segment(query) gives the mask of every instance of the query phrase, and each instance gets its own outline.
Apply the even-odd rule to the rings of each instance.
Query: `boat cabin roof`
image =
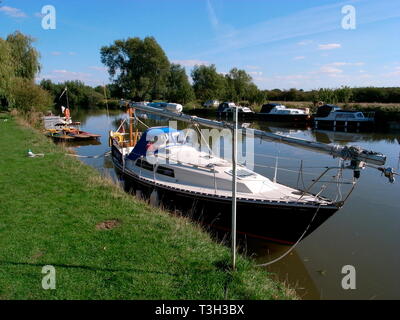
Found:
[[[268,113],[270,112],[275,108],[287,109],[286,108],[284,105],[275,103],[270,103],[263,105],[260,112],[263,113]]]
[[[129,155],[128,159],[135,161],[136,159],[146,155],[148,149],[150,144],[157,144],[169,142],[178,143],[180,135],[182,131],[179,131],[173,128],[169,127],[152,127],[145,131]]]

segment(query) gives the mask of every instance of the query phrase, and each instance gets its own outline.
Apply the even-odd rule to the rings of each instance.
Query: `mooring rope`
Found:
[[[108,151],[104,153],[99,155],[91,156],[87,156],[75,154],[71,154],[67,153],[66,155],[75,157],[80,158],[91,158],[95,159],[105,156],[109,156],[107,155],[111,154],[111,151]]]
[[[320,204],[317,209],[310,222],[303,233],[299,239],[289,250],[279,257],[269,262],[263,264],[255,265],[258,267],[265,267],[275,263],[281,260],[293,251],[301,241],[304,237],[309,229],[316,216],[319,211],[320,207]]]

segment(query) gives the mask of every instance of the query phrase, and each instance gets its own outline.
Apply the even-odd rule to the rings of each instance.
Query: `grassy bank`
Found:
[[[257,269],[250,260],[240,257],[238,271],[233,273],[224,268],[229,262],[229,249],[211,240],[209,235],[186,219],[180,218],[150,207],[126,194],[109,180],[100,177],[96,170],[67,155],[63,148],[55,145],[40,133],[9,118],[8,121],[0,120],[0,299],[225,299],[285,299],[296,297],[281,284],[271,280],[264,270]],[[41,284],[43,275],[41,271],[44,264],[56,267],[56,290],[43,290]],[[112,229],[103,229],[101,222],[114,219],[118,225]],[[45,153],[44,158],[27,158],[28,148],[37,153]]]

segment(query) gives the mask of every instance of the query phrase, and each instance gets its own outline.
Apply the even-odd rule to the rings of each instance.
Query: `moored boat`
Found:
[[[197,150],[185,141],[183,133],[168,127],[149,128],[141,137],[135,146],[129,147],[122,147],[119,139],[112,139],[112,159],[117,170],[123,177],[128,187],[135,192],[139,191],[143,195],[150,197],[156,193],[156,197],[163,200],[163,205],[170,207],[179,204],[180,209],[189,210],[192,217],[207,225],[223,229],[229,228],[230,224],[232,164],[228,161]],[[308,193],[277,183],[242,166],[238,166],[237,220],[238,224],[238,232],[257,237],[286,244],[294,243],[302,237],[304,238],[330,217],[343,205],[339,202],[334,202],[322,197]]]
[[[130,125],[129,140],[122,140],[119,133],[110,132],[110,143],[112,158],[115,168],[125,182],[125,187],[138,195],[148,197],[154,205],[161,201],[164,206],[184,213],[206,225],[229,231],[231,224],[231,208],[235,198],[237,206],[237,232],[251,236],[286,244],[298,243],[310,234],[343,206],[353,190],[360,175],[361,169],[368,165],[384,172],[392,183],[395,172],[390,168],[377,167],[385,164],[386,156],[380,153],[352,146],[329,145],[256,130],[251,130],[241,127],[240,131],[268,141],[276,141],[331,155],[351,162],[337,167],[325,167],[323,172],[309,186],[302,189],[295,188],[278,183],[275,176],[272,180],[240,165],[236,165],[237,179],[236,192],[232,192],[233,170],[232,163],[213,154],[207,142],[208,152],[196,146],[197,138],[191,141],[187,132],[167,127],[154,127],[148,129],[139,137],[137,129],[135,135]],[[148,106],[137,106],[133,103],[127,103],[131,123],[136,118],[135,108],[141,111],[176,120],[212,128],[232,129],[231,124],[156,109]],[[342,184],[350,185],[348,195],[344,196],[341,189],[336,197],[327,198],[322,195],[326,188],[325,184],[331,182],[320,180],[325,177],[338,187]],[[346,168],[353,171],[353,177],[343,182],[343,172]],[[322,184],[319,192],[311,192],[318,183]],[[330,176],[331,170],[338,170],[337,175]],[[203,142],[205,140],[200,131]]]
[[[284,122],[291,123],[300,122],[304,123],[311,122],[311,117],[308,109],[304,109],[288,108],[281,104],[269,103],[264,105],[263,105],[260,112],[256,114],[258,119],[261,120],[271,121]]]
[[[358,111],[352,111],[342,110],[339,106],[328,104],[319,107],[316,114],[314,116],[314,127],[317,128],[323,127],[328,128],[341,129],[373,129],[375,121],[375,116],[374,112],[365,113]]]

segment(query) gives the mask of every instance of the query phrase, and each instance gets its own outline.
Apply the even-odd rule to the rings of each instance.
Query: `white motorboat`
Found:
[[[308,122],[312,119],[309,113],[309,109],[304,109],[288,108],[281,104],[269,103],[262,106],[261,111],[257,115],[259,119],[264,120],[272,121],[289,122],[287,123],[296,122]]]
[[[315,128],[321,127],[323,126],[327,127],[327,126],[336,128],[337,127],[341,127],[348,128],[346,127],[365,128],[372,128],[375,121],[375,116],[374,112],[365,113],[358,111],[351,111],[343,110],[339,107],[331,104],[327,104],[318,108],[317,112],[314,116],[314,120]]]
[[[176,103],[156,102],[136,102],[138,103],[134,103],[134,105],[141,106],[148,106],[159,109],[164,110],[171,111],[169,112],[179,113],[183,111],[183,106],[180,104]]]
[[[237,106],[235,103],[231,102],[225,102],[220,104],[217,110],[217,114],[220,116],[224,115],[228,116],[232,116],[236,110],[237,107],[240,116],[254,115],[254,113],[250,108],[241,106]]]

